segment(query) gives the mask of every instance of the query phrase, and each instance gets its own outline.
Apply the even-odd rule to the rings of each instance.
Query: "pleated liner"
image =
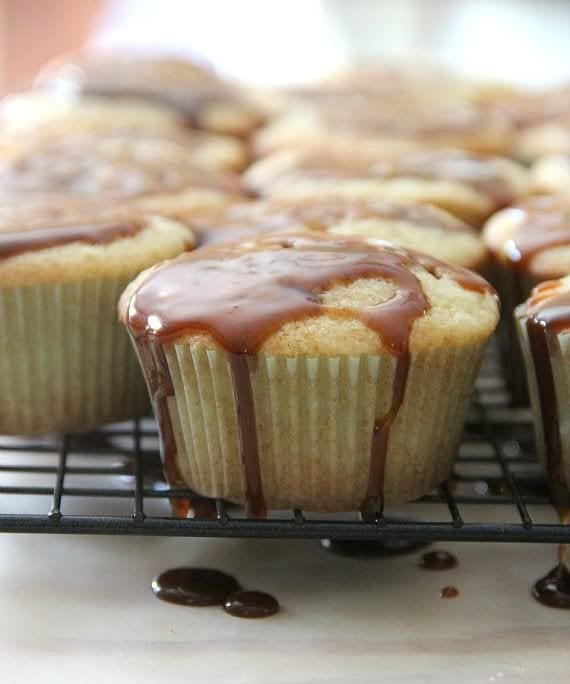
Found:
[[[393,356],[287,357],[259,355],[249,360],[256,415],[263,494],[268,508],[279,509],[296,507],[314,511],[344,511],[359,508],[367,489],[374,422],[386,413],[391,402],[395,365]],[[390,431],[385,474],[384,494],[386,502],[401,502],[417,498],[448,477],[459,444],[468,403],[485,344],[479,343],[461,348],[441,349],[413,356],[404,401]],[[241,467],[237,417],[229,357],[224,351],[214,351],[188,344],[166,345],[165,351],[176,394],[169,399],[169,409],[177,446],[177,463],[182,478],[196,492],[243,504],[244,486]]]
[[[149,402],[144,380],[126,331],[117,319],[116,304],[130,278],[121,277],[116,279],[55,283],[0,290],[0,411],[0,434],[38,434],[54,431],[91,429],[101,424],[139,416],[147,412]]]

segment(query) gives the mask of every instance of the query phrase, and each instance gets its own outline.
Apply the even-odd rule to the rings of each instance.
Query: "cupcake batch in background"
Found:
[[[251,516],[277,508],[374,513],[384,503],[418,499],[450,476],[480,361],[499,320],[500,294],[504,366],[516,402],[526,401],[525,371],[536,424],[538,450],[546,464],[555,504],[567,506],[570,472],[570,87],[530,93],[499,84],[470,82],[436,69],[412,70],[376,64],[362,65],[311,87],[268,92],[237,86],[186,60],[89,53],[47,65],[32,92],[7,97],[0,105],[0,345],[0,434],[28,434],[85,430],[154,412],[159,424],[164,469],[170,484],[244,505]]]

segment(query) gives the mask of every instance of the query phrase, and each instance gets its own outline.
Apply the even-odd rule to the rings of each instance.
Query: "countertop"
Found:
[[[338,556],[322,550],[317,541],[190,539],[5,535],[0,538],[0,615],[1,682],[18,682],[170,682],[410,682],[525,682],[569,680],[570,662],[568,647],[570,612],[542,607],[529,595],[533,582],[555,564],[556,548],[544,545],[442,543],[431,546],[453,552],[460,563],[456,569],[430,573],[416,567],[421,551],[408,555],[363,560]],[[265,620],[240,620],[226,615],[221,608],[186,608],[159,602],[151,593],[150,582],[159,571],[183,565],[217,568],[235,575],[244,588],[264,590],[279,598],[283,612]],[[439,592],[446,585],[456,586],[461,594],[455,599],[441,599]],[[532,509],[535,520],[554,520],[552,511]],[[484,507],[487,516],[506,515],[505,508]]]

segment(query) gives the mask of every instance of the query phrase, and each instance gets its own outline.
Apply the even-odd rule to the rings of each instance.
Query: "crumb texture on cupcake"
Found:
[[[250,513],[262,515],[267,508],[302,507],[311,510],[372,510],[380,500],[399,501],[415,498],[446,477],[460,436],[462,418],[482,351],[499,317],[495,297],[487,283],[475,274],[377,240],[321,234],[282,234],[236,244],[209,247],[145,272],[127,288],[120,302],[120,313],[136,344],[159,420],[166,468],[171,482],[188,484],[200,493],[246,503]],[[424,432],[428,443],[419,450],[418,417],[427,405],[425,393],[436,377],[448,388],[435,399],[433,421]]]

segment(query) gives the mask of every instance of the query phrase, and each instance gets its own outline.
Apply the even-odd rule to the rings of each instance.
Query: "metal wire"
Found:
[[[484,366],[452,479],[440,486],[438,490],[409,505],[409,520],[395,519],[378,509],[370,518],[360,519],[353,513],[342,518],[312,515],[301,510],[274,512],[266,520],[246,519],[242,510],[221,500],[210,501],[186,489],[170,489],[162,478],[156,428],[150,420],[118,426],[110,426],[85,435],[62,435],[60,439],[26,440],[0,437],[0,510],[5,511],[4,503],[12,494],[22,503],[14,512],[0,512],[0,532],[238,537],[313,538],[438,541],[570,542],[570,526],[533,522],[528,505],[550,506],[545,480],[532,452],[533,436],[529,410],[511,408],[492,356]],[[26,496],[50,496],[52,502],[45,514],[29,512],[30,503]],[[102,499],[124,505],[132,501],[131,514],[100,513]],[[165,503],[174,502],[176,510],[186,512],[191,500],[195,511],[195,518],[178,518]],[[519,521],[503,523],[496,511],[505,511],[510,506]],[[470,504],[469,521],[483,513],[484,522],[468,522],[462,507]],[[160,513],[149,512],[152,506],[163,501]],[[496,516],[497,522],[487,522],[491,510]],[[75,485],[77,479],[88,482],[83,486]],[[67,503],[73,511],[66,514]],[[501,509],[489,507],[500,503]],[[431,505],[418,507],[416,503]]]

